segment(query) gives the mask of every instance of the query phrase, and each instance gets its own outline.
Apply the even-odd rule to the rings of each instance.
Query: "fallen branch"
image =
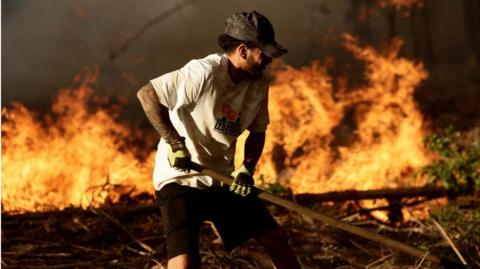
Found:
[[[434,198],[445,197],[449,194],[446,189],[442,187],[413,187],[411,188],[397,188],[373,190],[361,191],[354,190],[338,191],[319,194],[305,193],[295,195],[295,199],[298,203],[307,204],[330,201],[345,201],[352,200],[375,199],[379,199],[383,198],[388,199],[396,199],[412,197],[421,197]]]
[[[11,225],[18,225],[19,222],[26,221],[42,220],[50,218],[70,218],[73,216],[88,216],[97,215],[93,212],[79,207],[71,207],[62,210],[58,210],[45,212],[29,212],[18,214],[15,212],[2,212],[2,225],[6,224]],[[105,207],[97,208],[107,212],[111,215],[118,217],[119,219],[130,216],[146,215],[151,214],[159,214],[160,212],[157,205],[154,203],[144,205],[122,206],[124,205],[117,206]]]
[[[347,215],[348,216],[343,216],[341,217],[342,219],[347,218],[351,217],[350,216],[362,214],[366,214],[370,213],[374,211],[390,210],[393,208],[395,208],[390,205],[386,205],[388,206],[382,206],[370,208],[363,208]],[[429,198],[425,198],[425,199],[414,201],[407,203],[402,204],[398,205],[402,208],[409,207],[417,206],[416,205],[429,201],[427,200],[431,200]]]
[[[297,203],[306,205],[316,203],[331,201],[342,201],[367,199],[396,198],[421,197],[425,197],[425,199],[420,201],[409,203],[404,206],[412,206],[415,204],[424,202],[433,199],[447,196],[447,192],[444,188],[438,187],[421,187],[419,188],[409,188],[387,189],[361,191],[351,190],[325,193],[321,194],[303,193],[295,195],[294,198]],[[19,222],[27,220],[45,219],[51,217],[55,218],[76,215],[87,216],[93,214],[92,212],[78,207],[65,208],[67,209],[44,212],[27,212],[19,214],[15,212],[2,212],[2,225],[12,225],[16,226]],[[120,219],[131,216],[154,214],[160,214],[158,207],[155,203],[153,203],[138,205],[118,205],[107,207],[102,207],[101,209]],[[471,203],[480,203],[480,197],[457,197],[457,202],[466,204]],[[389,208],[377,208],[375,209],[367,209],[364,211],[384,210]]]

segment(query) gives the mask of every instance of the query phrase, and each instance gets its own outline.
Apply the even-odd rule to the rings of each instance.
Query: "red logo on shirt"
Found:
[[[214,130],[221,133],[236,137],[240,135],[241,132],[240,113],[235,110],[232,106],[228,104],[224,104],[222,107],[222,116],[216,120],[216,123],[214,127]]]
[[[224,104],[222,108],[223,113],[229,121],[236,121],[238,117],[238,113],[233,107],[228,104]]]

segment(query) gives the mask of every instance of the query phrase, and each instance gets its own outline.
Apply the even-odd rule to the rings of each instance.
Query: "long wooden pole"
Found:
[[[463,268],[462,264],[457,264],[449,260],[442,259],[426,251],[421,250],[406,244],[378,234],[352,225],[329,216],[300,205],[296,203],[256,188],[255,188],[254,192],[258,192],[259,198],[297,212],[308,216],[339,229],[372,241],[376,242],[380,244],[420,258],[424,258],[432,262],[446,266],[448,268]],[[220,181],[225,184],[230,185],[233,180],[230,176],[226,176],[204,167],[196,163],[192,163],[192,169],[204,175],[206,175]]]

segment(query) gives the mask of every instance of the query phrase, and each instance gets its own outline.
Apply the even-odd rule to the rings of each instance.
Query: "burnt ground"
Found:
[[[127,203],[121,202],[94,209],[68,208],[60,211],[34,212],[20,214],[2,213],[2,268],[154,268],[158,269],[166,267],[166,253],[162,219],[150,195],[131,198]],[[270,210],[280,224],[287,229],[293,250],[305,268],[441,268],[420,258],[411,257],[367,240],[324,225],[309,218],[273,205],[269,205]],[[430,220],[411,220],[405,223],[394,225],[383,224],[368,215],[358,214],[359,210],[355,203],[330,203],[310,206],[315,209],[336,217],[341,218],[361,228],[365,228],[420,248],[428,250],[437,255],[458,261],[453,251]],[[480,268],[480,230],[477,226],[480,221],[478,210],[478,196],[473,203],[460,205],[453,201],[432,214],[451,236],[472,268]],[[231,252],[224,251],[222,244],[209,224],[203,224],[200,242],[203,268],[272,268],[267,257],[262,249],[254,240],[248,241]],[[421,204],[416,207],[426,206]]]

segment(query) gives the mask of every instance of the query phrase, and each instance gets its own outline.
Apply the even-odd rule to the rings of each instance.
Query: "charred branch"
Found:
[[[363,200],[366,199],[380,199],[384,198],[389,199],[397,199],[413,197],[419,197],[436,198],[448,196],[448,192],[445,188],[439,187],[421,187],[417,188],[398,188],[362,191],[352,190],[331,192],[320,194],[304,193],[295,195],[296,201],[302,204],[308,204],[321,202],[334,201]]]

